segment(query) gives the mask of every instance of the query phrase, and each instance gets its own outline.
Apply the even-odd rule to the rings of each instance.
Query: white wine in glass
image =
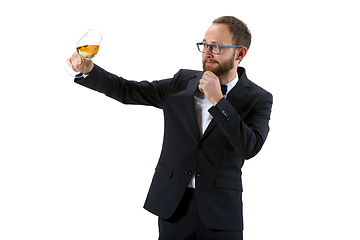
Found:
[[[79,40],[76,46],[76,50],[79,55],[84,59],[91,59],[96,56],[99,50],[100,44],[102,37],[101,33],[96,30],[92,29],[91,29]],[[82,73],[76,71],[71,67],[67,64],[66,65],[66,69],[70,76],[77,78],[78,78],[82,77]]]
[[[77,50],[77,52],[82,58],[87,59],[92,59],[97,54],[99,49],[99,45],[84,45],[76,48]]]

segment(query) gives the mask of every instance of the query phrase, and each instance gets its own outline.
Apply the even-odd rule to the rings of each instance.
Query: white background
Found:
[[[43,0],[19,1],[13,0],[0,8],[1,31],[0,144],[0,240],[39,240],[158,239],[157,218],[142,208],[161,148],[163,129],[162,111],[151,107],[126,106],[74,83],[64,70],[65,59],[74,52],[76,42],[88,29],[95,28],[104,35],[99,54],[93,61],[111,72],[132,80],[156,80],[172,77],[180,68],[201,69],[201,56],[196,47],[213,20],[221,15],[233,15],[247,23],[253,35],[253,41],[247,56],[241,65],[246,68],[249,78],[273,94],[274,100],[269,137],[261,152],[254,158],[246,162],[243,168],[245,239],[308,240],[360,240],[359,153],[358,94],[360,45],[358,5],[355,1],[319,1],[315,0],[293,1],[177,1],[91,1],[65,0],[56,2]]]

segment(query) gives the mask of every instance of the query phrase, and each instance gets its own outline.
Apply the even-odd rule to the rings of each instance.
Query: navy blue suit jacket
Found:
[[[191,70],[180,70],[172,78],[158,81],[129,81],[110,73],[95,65],[94,69],[86,79],[75,79],[77,83],[102,93],[125,104],[137,104],[154,106],[163,110],[165,123],[163,145],[161,153],[145,203],[144,208],[162,218],[167,219],[173,215],[191,179],[192,175],[196,173],[196,199],[199,215],[202,221],[207,228],[226,230],[243,230],[242,203],[242,190],[241,169],[245,159],[250,159],[260,151],[267,137],[269,130],[268,122],[269,122],[272,104],[272,95],[248,79],[244,68],[238,67],[239,81],[228,94],[227,98],[223,98],[215,107],[210,107],[209,112],[213,118],[202,137],[199,133],[194,104],[194,94],[198,89],[199,82],[204,72]]]

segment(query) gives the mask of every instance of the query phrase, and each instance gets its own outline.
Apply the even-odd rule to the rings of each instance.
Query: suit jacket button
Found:
[[[201,150],[203,150],[205,148],[201,145],[200,144],[197,148]]]
[[[191,171],[187,171],[186,173],[189,177],[190,175],[191,177],[192,173]]]
[[[227,121],[231,121],[231,118],[229,114],[224,110],[221,111],[221,112],[224,116]]]

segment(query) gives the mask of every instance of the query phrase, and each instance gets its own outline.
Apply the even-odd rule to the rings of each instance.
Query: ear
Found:
[[[236,59],[235,60],[241,61],[245,56],[247,53],[248,49],[245,47],[241,47],[241,49],[240,47],[236,56]]]

